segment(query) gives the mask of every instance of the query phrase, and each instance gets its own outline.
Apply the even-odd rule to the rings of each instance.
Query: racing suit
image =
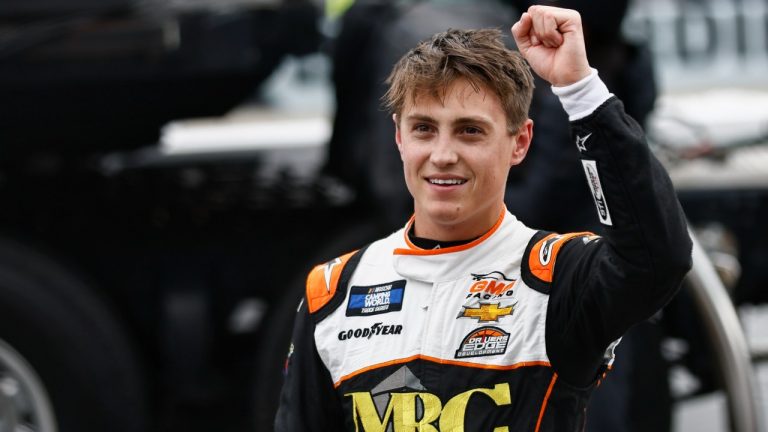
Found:
[[[277,431],[575,431],[583,429],[588,398],[612,360],[611,347],[631,325],[652,315],[672,297],[690,266],[691,246],[684,217],[667,174],[648,149],[641,128],[624,113],[622,103],[603,89],[596,109],[579,102],[601,82],[594,75],[585,83],[578,83],[560,98],[571,117],[572,132],[604,231],[600,237],[589,233],[557,234],[528,228],[505,210],[489,232],[466,244],[434,250],[419,249],[408,237],[413,220],[401,230],[362,249],[314,268],[308,278],[306,295],[299,308],[286,370],[286,379],[275,425]]]

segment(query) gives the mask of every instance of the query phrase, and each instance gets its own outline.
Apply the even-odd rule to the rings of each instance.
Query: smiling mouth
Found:
[[[448,186],[456,185],[460,185],[466,183],[467,181],[468,180],[460,179],[435,179],[429,178],[431,179],[426,179],[428,180],[430,184]]]

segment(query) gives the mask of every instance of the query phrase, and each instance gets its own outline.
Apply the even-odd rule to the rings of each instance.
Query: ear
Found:
[[[524,159],[527,153],[531,143],[533,135],[533,122],[531,119],[527,119],[521,127],[511,136],[514,141],[513,144],[513,151],[510,158],[510,166],[514,166],[520,164]]]
[[[395,140],[399,151],[402,156],[402,143],[401,132],[399,126],[397,114],[393,114],[392,117],[395,127]]]

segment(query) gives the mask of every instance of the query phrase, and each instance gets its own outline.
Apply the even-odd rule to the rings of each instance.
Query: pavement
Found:
[[[727,432],[731,430],[728,424],[727,396],[722,390],[712,393],[689,399],[675,406],[673,414],[673,432]],[[750,346],[757,347],[765,347],[768,340],[768,305],[761,305],[757,306],[741,306],[738,311]],[[758,405],[763,416],[761,432],[768,431],[768,426],[766,416],[768,412],[768,360],[754,364],[758,390],[759,394],[755,396],[758,400]]]

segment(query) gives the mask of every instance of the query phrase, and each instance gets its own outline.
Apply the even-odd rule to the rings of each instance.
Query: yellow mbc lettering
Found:
[[[380,419],[370,393],[366,392],[358,392],[344,395],[352,397],[354,421],[357,431],[361,424],[363,432],[385,432],[391,420],[395,432],[417,431],[422,432],[438,432],[436,428],[429,425],[440,417],[442,406],[438,397],[428,393],[391,393],[389,401],[383,419]],[[416,419],[416,398],[421,400],[424,408],[424,412],[421,419]]]
[[[465,415],[470,398],[476,394],[483,395],[489,398],[498,406],[511,404],[511,396],[508,383],[496,384],[493,388],[482,388],[472,389],[456,395],[447,401],[444,407],[439,398],[433,394],[424,392],[390,393],[390,398],[382,419],[377,411],[371,394],[367,392],[357,392],[345,394],[345,397],[352,397],[353,419],[357,432],[386,432],[388,425],[392,425],[394,432],[463,432]],[[421,403],[424,413],[417,420],[417,398]],[[495,428],[492,432],[508,432],[508,428],[504,426]],[[437,421],[439,425],[439,429],[432,425]]]

